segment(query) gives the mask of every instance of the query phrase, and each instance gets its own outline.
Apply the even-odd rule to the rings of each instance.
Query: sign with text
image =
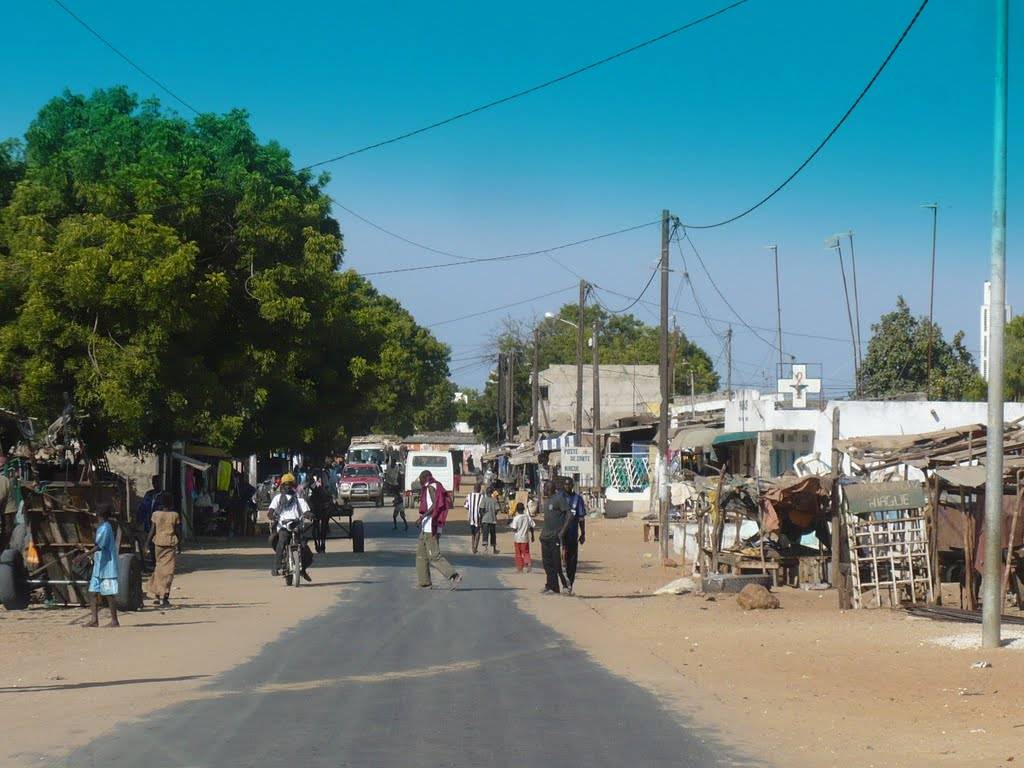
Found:
[[[857,515],[879,512],[919,508],[925,506],[926,502],[923,486],[920,482],[900,482],[867,483],[842,486],[850,513]]]
[[[590,475],[593,470],[593,448],[588,446],[586,447],[567,447],[562,449],[561,456],[561,466],[563,474],[583,474]]]

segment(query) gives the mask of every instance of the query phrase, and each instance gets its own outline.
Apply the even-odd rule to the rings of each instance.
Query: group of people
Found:
[[[586,505],[582,496],[576,492],[573,478],[562,478],[545,484],[544,518],[540,533],[542,563],[546,574],[544,594],[573,593],[579,558],[579,547],[586,542]],[[420,475],[421,490],[418,525],[421,531],[416,560],[419,587],[431,587],[430,566],[436,568],[454,587],[462,577],[440,553],[439,541],[450,503],[447,492],[431,475],[428,470]],[[477,553],[482,542],[484,553],[497,554],[497,518],[499,507],[496,492],[485,494],[478,483],[464,501],[470,529],[471,552]],[[516,571],[532,571],[531,545],[536,539],[536,523],[524,504],[517,502],[509,524],[512,531]],[[397,528],[397,510],[394,523]]]

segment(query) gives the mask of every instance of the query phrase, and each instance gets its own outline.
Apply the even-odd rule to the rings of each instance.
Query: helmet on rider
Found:
[[[296,480],[293,474],[289,473],[286,473],[280,477],[280,485],[282,488],[286,486],[291,486],[289,487],[294,488]]]

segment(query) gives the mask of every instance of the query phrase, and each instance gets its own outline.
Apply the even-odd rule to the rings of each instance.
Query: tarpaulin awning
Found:
[[[800,478],[783,478],[761,494],[760,500],[764,513],[763,532],[767,533],[781,530],[784,524],[803,533],[810,532],[818,521],[828,516],[828,507],[827,503],[831,489],[831,479],[817,476],[809,476]]]
[[[744,442],[750,440],[756,440],[758,435],[757,431],[746,431],[742,432],[727,432],[719,435],[712,440],[712,445],[719,445],[733,443]]]
[[[210,469],[211,465],[185,455],[176,452],[171,455],[173,459],[180,462],[185,465],[202,472],[208,471]]]
[[[535,464],[538,460],[537,454],[533,447],[528,446],[516,450],[511,453],[509,457],[509,463],[512,465]]]
[[[717,438],[725,434],[723,428],[697,427],[678,431],[672,438],[670,443],[672,450],[677,451],[692,450],[696,448],[709,448],[713,445]]]
[[[566,447],[571,447],[576,445],[575,433],[571,432],[564,432],[557,437],[545,438],[538,440],[536,447],[537,452],[556,451],[560,451]]]

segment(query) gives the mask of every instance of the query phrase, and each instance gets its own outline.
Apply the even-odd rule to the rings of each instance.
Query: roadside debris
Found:
[[[759,584],[747,584],[740,592],[737,596],[737,602],[744,610],[767,609],[778,609],[780,605],[778,598],[772,594],[763,586]]]

